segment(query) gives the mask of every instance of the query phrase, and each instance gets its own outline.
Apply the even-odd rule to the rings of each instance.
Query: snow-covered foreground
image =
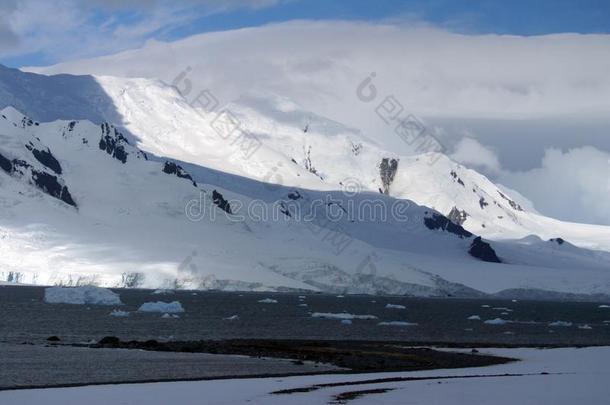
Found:
[[[133,384],[0,392],[0,403],[5,405],[24,404],[66,405],[86,403],[90,405],[105,404],[201,404],[204,398],[206,404],[316,404],[339,403],[351,393],[361,393],[350,404],[495,404],[606,404],[610,390],[607,382],[610,375],[610,347],[591,348],[535,349],[490,349],[485,352],[521,359],[521,361],[493,367],[396,373],[312,376],[280,378],[248,379],[141,384]],[[301,393],[271,394],[275,391],[302,388]],[[325,387],[319,384],[333,384]]]

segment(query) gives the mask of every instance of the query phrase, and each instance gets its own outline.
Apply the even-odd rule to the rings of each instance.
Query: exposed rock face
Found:
[[[288,193],[287,197],[292,200],[298,200],[302,198],[301,193],[300,195],[299,191],[295,190],[295,191]]]
[[[463,185],[461,186],[465,187],[465,184],[464,183],[455,171],[451,171],[450,174],[453,179],[459,183],[457,184]]]
[[[481,237],[478,237],[474,239],[469,250],[469,254],[474,257],[486,262],[495,263],[502,263],[493,249],[489,243],[483,241]]]
[[[480,197],[479,202],[479,206],[480,204],[481,209],[486,209],[484,208],[490,204],[488,203],[487,203],[484,197]]]
[[[462,238],[468,238],[472,236],[472,234],[459,225],[455,224],[446,217],[442,215],[433,213],[429,216],[424,218],[424,223],[427,228],[433,230],[443,230],[454,234]]]
[[[172,175],[176,175],[177,177],[190,180],[196,188],[197,184],[193,179],[190,174],[189,174],[179,165],[173,162],[166,161],[163,170],[164,173]]]
[[[561,245],[565,243],[565,241],[564,239],[559,237],[560,238],[554,238],[550,239],[550,242],[554,242],[558,244],[559,245]]]
[[[124,144],[130,145],[125,137],[113,127],[106,123],[101,124],[102,135],[99,144],[99,148],[123,163],[126,163],[128,154],[125,150]]]
[[[501,192],[499,191],[498,190],[499,195],[505,200],[506,200],[513,209],[519,211],[524,211],[522,207],[517,203],[509,198]]]
[[[229,214],[232,214],[230,203],[225,199],[223,195],[215,190],[213,190],[212,197],[214,204],[224,211]]]
[[[76,207],[76,204],[73,199],[67,187],[62,185],[59,181],[57,177],[44,172],[40,172],[32,169],[32,178],[36,186],[37,186],[48,194],[54,197],[59,199],[69,205]]]
[[[36,149],[33,144],[30,142],[24,146],[31,152],[38,161],[46,167],[54,171],[56,174],[61,175],[62,173],[62,169],[60,164],[48,148],[46,150],[42,149]]]
[[[388,195],[390,190],[390,186],[394,180],[398,167],[399,160],[391,158],[383,158],[381,162],[379,167],[380,171],[380,176],[382,184],[382,193]]]
[[[469,215],[466,211],[462,210],[460,210],[456,207],[453,207],[449,214],[447,216],[448,219],[455,224],[459,225],[463,225]]]
[[[34,169],[30,164],[23,160],[16,159],[10,160],[0,153],[0,166],[8,175],[22,176],[26,177],[29,182],[47,194],[60,200],[72,206],[77,207],[67,187],[55,176],[46,172]]]

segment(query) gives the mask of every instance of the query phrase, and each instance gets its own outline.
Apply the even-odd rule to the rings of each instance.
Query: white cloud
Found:
[[[515,188],[532,200],[536,208],[547,215],[562,219],[610,225],[610,154],[591,147],[584,147],[563,152],[557,149],[548,149],[540,167],[526,172],[506,172],[501,175],[501,181],[511,187]]]
[[[451,155],[452,159],[460,163],[483,170],[487,172],[496,173],[500,170],[500,163],[496,153],[472,137],[463,137],[456,145],[454,151]]]

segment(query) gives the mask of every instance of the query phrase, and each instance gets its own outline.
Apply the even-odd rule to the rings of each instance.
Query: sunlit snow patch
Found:
[[[91,286],[86,286],[82,287],[50,287],[45,289],[44,302],[52,304],[103,305],[122,305],[119,295],[108,289]]]

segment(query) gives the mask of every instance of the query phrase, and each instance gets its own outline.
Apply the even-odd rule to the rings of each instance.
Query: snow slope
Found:
[[[610,294],[609,254],[576,246],[607,248],[607,228],[565,224],[558,236],[559,223],[519,209],[514,201],[482,176],[458,166],[442,155],[394,156],[355,130],[303,110],[287,99],[270,94],[248,94],[227,106],[205,105],[188,100],[174,88],[152,80],[101,77],[94,80],[113,103],[110,112],[83,106],[82,111],[93,120],[62,120],[38,123],[11,107],[4,108],[0,122],[0,205],[0,279],[14,282],[43,284],[236,289],[314,289],[326,291],[434,295],[474,295],[512,289],[535,289],[586,294]],[[454,206],[469,213],[463,224],[473,235],[427,206],[449,215]],[[548,241],[536,238],[509,240],[530,233],[567,239]],[[119,126],[99,121],[100,117],[121,117]],[[489,246],[475,234],[501,239]],[[3,97],[0,105],[10,105],[10,99]],[[481,209],[480,196],[490,204]],[[489,263],[497,255],[503,263]],[[499,213],[510,219],[500,222]]]

